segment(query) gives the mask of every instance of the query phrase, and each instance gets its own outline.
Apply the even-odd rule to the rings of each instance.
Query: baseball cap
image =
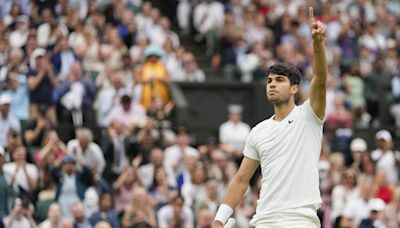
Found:
[[[32,58],[35,59],[38,57],[42,57],[46,55],[46,50],[42,48],[36,48],[32,53]]]
[[[232,104],[228,106],[228,112],[230,113],[234,113],[238,114],[242,113],[243,109],[243,107],[241,105],[237,104]]]
[[[377,140],[384,139],[382,140],[388,141],[392,141],[392,137],[389,131],[385,130],[381,130],[377,132],[375,136]]]
[[[6,94],[1,94],[0,97],[0,105],[9,104],[10,104],[11,100],[11,99],[10,95]]]
[[[356,138],[354,139],[353,139],[350,145],[350,150],[354,152],[355,151],[365,152],[367,149],[367,145],[365,140],[361,138]]]
[[[385,203],[382,199],[378,198],[372,198],[374,199],[370,199],[368,203],[368,207],[370,211],[383,211],[385,207]]]
[[[66,155],[65,157],[64,155],[62,162],[63,164],[67,163],[71,163],[75,164],[76,162],[74,157],[70,155]]]

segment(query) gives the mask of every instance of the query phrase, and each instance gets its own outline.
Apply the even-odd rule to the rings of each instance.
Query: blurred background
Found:
[[[299,105],[308,98],[312,71],[312,46],[307,14],[309,2],[300,0],[16,0],[0,0],[0,227],[147,227],[210,227],[227,185],[237,171],[242,158],[242,149],[252,126],[272,115],[273,109],[265,98],[265,78],[268,67],[277,62],[286,62],[299,68],[303,75],[300,93],[296,99]],[[323,202],[319,215],[323,227],[398,227],[400,220],[399,153],[400,119],[400,73],[399,69],[400,33],[400,2],[396,0],[315,0],[313,4],[316,17],[327,25],[326,44],[329,69],[326,117],[320,162],[320,186]],[[248,223],[254,213],[261,185],[260,172],[256,173],[241,205],[235,212],[238,227],[249,227]]]

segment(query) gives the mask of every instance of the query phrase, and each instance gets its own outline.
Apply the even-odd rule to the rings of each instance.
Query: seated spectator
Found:
[[[104,193],[100,196],[99,205],[99,211],[93,214],[89,219],[89,222],[93,225],[91,226],[96,226],[97,223],[101,221],[105,221],[109,223],[112,227],[119,227],[119,221],[118,216],[114,209],[113,208],[113,201],[111,193]]]
[[[0,146],[6,146],[7,133],[12,129],[13,130],[19,133],[21,132],[21,128],[19,120],[14,116],[10,113],[10,108],[11,98],[9,95],[5,94],[1,94],[0,97],[0,129],[2,129],[0,132]]]
[[[36,166],[27,162],[27,153],[25,147],[21,146],[17,146],[13,151],[12,156],[13,162],[7,163],[3,166],[3,171],[9,175],[8,182],[11,187],[15,183],[19,189],[19,193],[26,192],[33,201],[33,194],[36,190],[38,186],[38,181],[39,175],[38,170]]]
[[[122,220],[122,227],[158,227],[162,227],[161,224],[156,224],[156,217],[154,212],[152,206],[151,207],[152,202],[151,198],[144,188],[138,187],[134,189],[132,195],[132,199],[129,206],[125,207],[125,209]]]
[[[61,216],[61,210],[60,205],[56,204],[58,203],[54,203],[49,206],[48,211],[47,219],[41,223],[39,224],[39,228],[50,228],[59,227],[61,224],[62,217]]]
[[[73,157],[77,160],[82,160],[85,165],[95,174],[96,178],[100,178],[102,174],[105,167],[105,161],[103,153],[99,145],[93,142],[93,135],[90,129],[85,128],[81,128],[76,131],[76,139],[70,140],[67,144],[67,153]],[[78,163],[78,168],[80,167]]]
[[[193,214],[192,210],[188,207],[184,205],[184,198],[180,195],[176,195],[172,200],[170,204],[165,206],[160,209],[157,215],[158,221],[158,226],[161,227],[178,227],[193,228],[194,220]]]
[[[10,228],[18,228],[22,227],[27,228],[33,228],[37,227],[36,223],[32,217],[34,208],[31,204],[27,204],[23,203],[21,199],[17,198],[14,203],[13,209],[12,210],[9,216],[5,217],[3,220],[5,227]]]
[[[385,227],[385,223],[383,219],[383,213],[385,209],[385,204],[382,199],[375,198],[371,199],[368,203],[368,209],[370,210],[369,217],[361,221],[359,228],[382,227]]]
[[[373,191],[372,195],[375,197],[383,200],[385,204],[391,203],[390,202],[394,199],[393,195],[394,191],[393,186],[387,182],[386,174],[384,170],[381,169],[376,171],[375,176],[373,182],[372,191]]]
[[[89,228],[93,228],[93,227],[86,216],[85,209],[85,208],[81,202],[75,202],[71,207],[71,212],[73,216],[74,223],[74,227]]]
[[[4,148],[0,147],[0,219],[1,219],[8,215],[10,210],[9,201],[14,198],[12,197],[13,193],[12,189],[10,188],[7,182],[7,174],[3,171],[3,167],[5,163],[5,152]]]
[[[398,182],[398,170],[397,168],[399,151],[394,151],[393,139],[389,131],[385,130],[379,130],[375,135],[377,149],[371,152],[371,157],[375,163],[376,170],[380,169],[384,170],[387,181],[390,184],[394,184]]]
[[[203,71],[198,66],[195,58],[193,54],[189,52],[185,52],[182,57],[183,72],[183,80],[181,81],[192,82],[204,82],[205,80],[205,75]]]
[[[169,203],[173,197],[175,197],[178,193],[175,188],[168,183],[169,178],[166,171],[163,167],[158,167],[154,172],[154,178],[153,185],[149,188],[149,192],[151,196],[153,199],[155,205],[155,209],[158,210]]]
[[[163,152],[160,148],[156,147],[157,148],[153,148],[150,152],[150,161],[148,164],[142,165],[139,168],[139,172],[140,178],[145,188],[148,189],[154,185],[155,173],[157,169],[162,168],[160,169],[165,169],[165,167],[163,167],[163,159],[164,157]],[[171,171],[167,171],[168,176],[168,184],[173,187],[176,183],[176,181],[172,175],[168,174],[169,173],[171,173]]]
[[[124,124],[126,127],[132,129],[135,125],[136,122],[143,122],[146,116],[146,113],[144,107],[140,104],[133,102],[131,97],[128,95],[123,95],[120,99],[120,104],[115,106],[110,110],[109,114],[105,117],[104,122],[104,124],[107,128],[113,121],[117,121]]]
[[[197,228],[207,228],[212,227],[214,216],[214,215],[210,209],[206,208],[203,208],[199,210],[197,214],[196,219]]]

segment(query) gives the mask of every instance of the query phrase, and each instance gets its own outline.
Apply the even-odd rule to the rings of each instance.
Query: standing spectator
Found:
[[[19,74],[13,70],[10,70],[7,75],[6,80],[6,90],[4,93],[9,95],[11,97],[10,108],[10,113],[16,117],[20,120],[26,121],[29,116],[29,93],[27,85],[27,79],[25,75]]]
[[[85,128],[81,128],[76,131],[76,139],[70,140],[67,144],[67,152],[77,160],[82,160],[85,165],[94,173],[96,178],[102,177],[101,176],[105,167],[105,160],[101,149],[97,143],[93,142],[93,135],[90,129]]]
[[[168,87],[170,79],[165,65],[160,61],[163,55],[162,49],[156,46],[151,46],[146,48],[144,52],[145,61],[143,65],[142,72],[142,80],[143,86],[141,98],[141,102],[145,109],[148,109],[153,98],[159,96],[162,98],[164,104],[168,102],[170,98]]]
[[[142,185],[140,178],[138,175],[137,167],[129,166],[122,173],[113,184],[113,186],[112,187],[115,193],[115,209],[118,214],[121,214],[126,207],[127,207],[132,200],[136,200],[137,199],[133,199],[133,194],[134,190]]]
[[[1,94],[0,97],[0,129],[2,129],[0,132],[0,146],[6,146],[6,143],[7,135],[10,130],[15,130],[18,134],[21,130],[20,123],[17,118],[10,113],[10,108],[11,98],[9,95],[5,94]]]
[[[48,107],[45,105],[38,105],[36,115],[34,116],[26,123],[23,137],[24,141],[27,146],[37,147],[41,147],[44,137],[49,130],[52,126],[52,123],[46,118],[46,114]]]
[[[114,182],[117,178],[123,171],[126,168],[130,165],[130,161],[135,158],[139,155],[141,146],[135,139],[132,135],[132,130],[131,128],[116,120],[110,124],[107,130],[107,134],[103,141],[103,148],[105,160],[107,161],[103,175],[106,180],[110,182]]]
[[[220,2],[213,0],[207,0],[203,1],[194,8],[193,19],[194,26],[201,36],[206,38],[207,48],[207,54],[210,56],[216,53],[218,49],[219,31],[223,26],[224,22],[224,6]]]
[[[72,156],[67,155],[63,158],[61,166],[61,170],[53,166],[50,169],[53,180],[56,185],[56,199],[60,205],[63,217],[71,218],[72,217],[70,209],[74,203],[82,201],[89,181],[90,175],[90,171],[87,167],[82,164],[83,163],[82,158],[78,160],[83,169],[77,172],[76,161]]]
[[[31,55],[31,71],[28,75],[28,85],[30,92],[30,112],[31,116],[37,115],[38,105],[43,104],[50,106],[47,111],[46,116],[52,124],[56,124],[56,116],[52,98],[53,89],[58,86],[59,82],[46,55],[46,50],[41,48],[36,48]]]
[[[243,108],[241,105],[233,104],[228,107],[228,120],[219,126],[219,139],[221,144],[221,148],[236,158],[240,158],[241,156],[242,150],[244,147],[246,139],[250,132],[250,126],[246,123],[242,122],[242,116]]]
[[[69,72],[66,79],[61,81],[60,85],[56,88],[53,93],[53,97],[54,101],[58,103],[61,110],[58,111],[58,116],[61,122],[69,122],[76,126],[88,125],[93,122],[94,117],[95,119],[94,111],[92,107],[95,94],[95,87],[92,81],[84,78],[80,62],[73,62],[69,69],[68,68]]]

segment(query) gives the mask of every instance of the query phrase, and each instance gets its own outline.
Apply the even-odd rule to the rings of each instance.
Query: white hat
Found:
[[[382,199],[378,198],[372,198],[374,199],[370,199],[368,203],[368,207],[370,211],[383,211],[385,207],[385,203]]]
[[[42,56],[42,57],[46,55],[46,50],[42,48],[36,48],[32,53],[32,55],[31,55],[33,59],[36,59],[38,57]]]
[[[377,132],[375,136],[377,140],[383,139],[384,140],[390,142],[388,141],[392,141],[392,137],[389,131],[385,130],[381,130]]]
[[[232,104],[228,106],[228,112],[231,113],[235,113],[239,114],[242,113],[243,109],[243,107],[241,105],[237,104]]]
[[[42,48],[36,48],[32,53],[30,57],[29,63],[32,69],[36,69],[36,58],[41,56],[45,56],[46,54],[46,50]]]
[[[365,140],[361,138],[356,138],[354,139],[353,139],[350,145],[350,150],[354,152],[354,151],[365,152],[367,149],[367,145]]]
[[[6,94],[1,94],[0,97],[0,105],[9,104],[10,104],[11,100],[11,99],[10,95]]]

